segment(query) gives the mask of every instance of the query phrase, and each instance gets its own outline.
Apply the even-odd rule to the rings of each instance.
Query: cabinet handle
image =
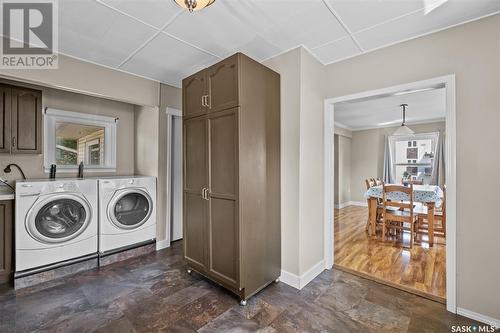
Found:
[[[12,140],[12,147],[14,147],[15,149],[16,145],[16,137],[13,137]]]
[[[204,194],[205,192],[205,188],[202,188],[201,191],[201,195],[204,200],[205,198]]]
[[[207,106],[205,101],[206,95],[203,95],[201,98],[201,102],[202,106],[206,107]]]
[[[211,106],[211,100],[210,95],[206,95],[206,105],[210,110]]]

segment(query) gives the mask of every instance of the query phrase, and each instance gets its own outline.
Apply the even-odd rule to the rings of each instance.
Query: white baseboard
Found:
[[[477,313],[466,309],[457,307],[457,314],[461,315],[468,318],[493,326],[497,327],[495,328],[500,328],[500,319],[496,319],[488,316]]]
[[[325,269],[325,265],[324,260],[322,260],[316,264],[303,274],[299,276],[289,272],[282,270],[281,273],[280,281],[293,287],[299,290],[303,288],[316,277]]]
[[[340,209],[344,208],[348,206],[355,206],[368,207],[367,202],[359,201],[349,201],[347,202],[333,205],[335,209]]]
[[[281,270],[280,282],[282,282],[288,285],[297,289],[300,289],[300,277],[292,273],[288,272],[284,270]]]
[[[170,242],[171,241],[167,240],[156,241],[156,251],[158,251],[162,249],[170,247]]]

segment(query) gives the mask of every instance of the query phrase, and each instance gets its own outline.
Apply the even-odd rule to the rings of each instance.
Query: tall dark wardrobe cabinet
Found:
[[[183,80],[182,87],[183,101],[184,195],[183,199],[184,239],[184,255],[190,270],[194,270],[237,294],[244,305],[249,297],[279,278],[281,265],[280,204],[280,79],[279,74],[242,54],[238,53]]]

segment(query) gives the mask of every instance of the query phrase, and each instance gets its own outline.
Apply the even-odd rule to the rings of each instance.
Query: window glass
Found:
[[[104,127],[86,125],[62,122],[57,122],[55,134],[56,138],[55,156],[57,165],[78,165],[82,161],[86,165],[103,165],[105,131]]]
[[[393,143],[393,154],[392,154],[394,169],[395,181],[399,182],[404,179],[419,180],[429,184],[432,177],[432,170],[434,162],[434,157],[438,134],[436,133],[431,134],[418,134],[416,139],[409,140],[405,138],[392,137]]]

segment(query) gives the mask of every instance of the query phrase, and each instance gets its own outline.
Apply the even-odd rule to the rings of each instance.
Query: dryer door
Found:
[[[134,229],[139,227],[145,223],[151,215],[153,209],[152,204],[152,199],[146,191],[136,188],[128,188],[116,192],[108,206],[108,214],[110,221],[112,221],[114,225],[121,229]]]
[[[91,209],[89,203],[82,197],[72,194],[58,194],[48,196],[36,202],[27,214],[26,227],[30,235],[36,240],[47,243],[63,243],[75,238],[83,232],[89,225],[91,218]]]

